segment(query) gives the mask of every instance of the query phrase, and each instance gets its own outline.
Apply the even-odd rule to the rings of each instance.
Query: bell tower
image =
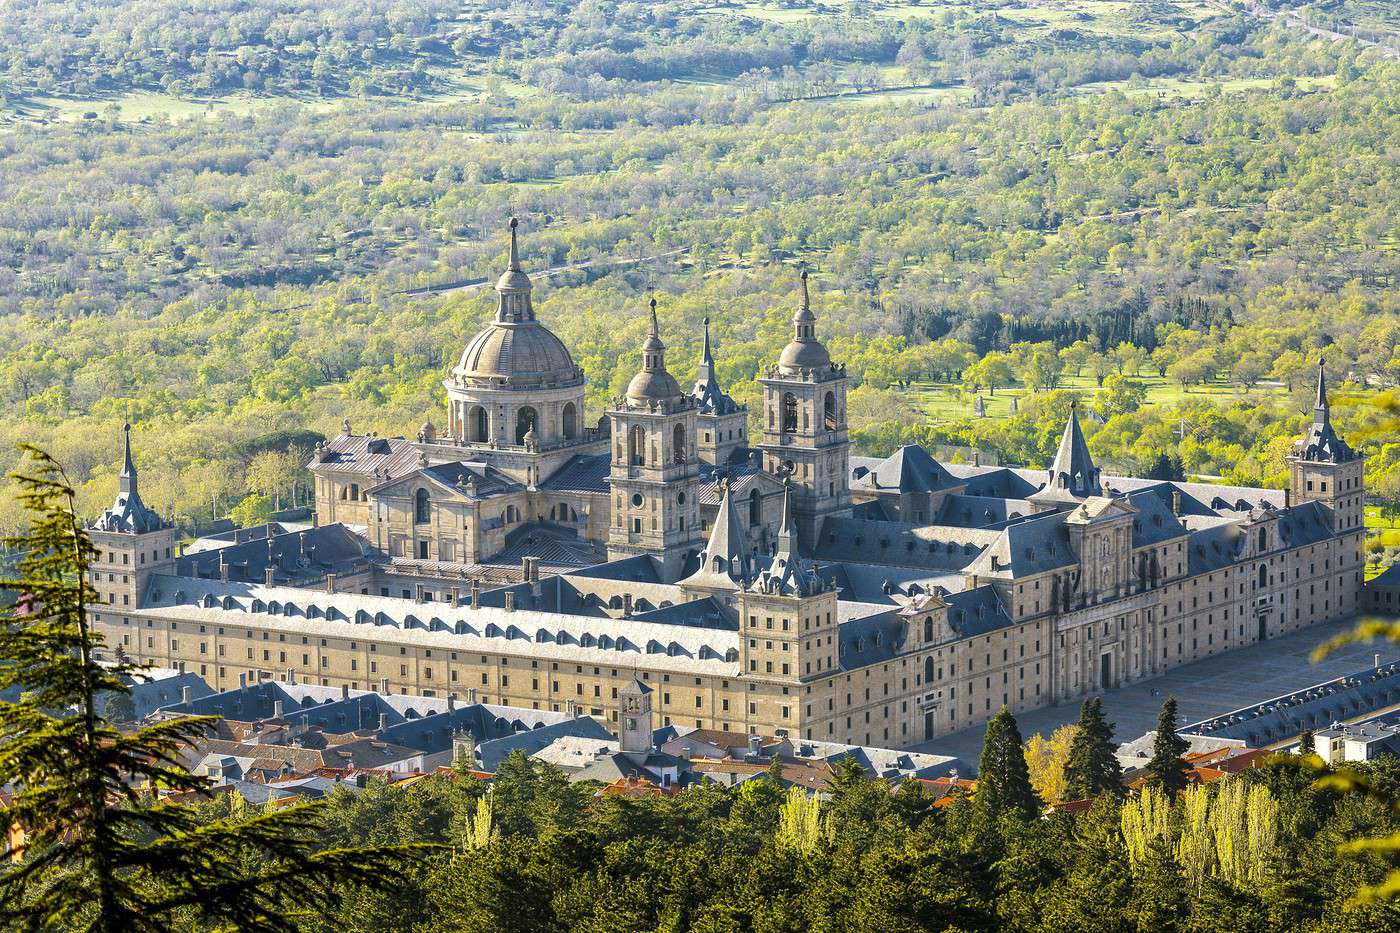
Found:
[[[650,303],[650,329],[643,345],[643,367],[630,382],[625,394],[608,413],[612,430],[611,486],[612,510],[608,546],[610,560],[648,553],[660,561],[663,580],[670,583],[679,580],[690,558],[699,551],[703,541],[699,511],[700,472],[696,452],[697,402],[683,391],[665,366],[665,347],[659,336],[655,299]]]
[[[794,335],[782,352],[777,364],[759,381],[764,391],[762,449],[765,472],[786,478],[792,483],[792,513],[797,530],[807,541],[814,541],[820,517],[850,509],[849,470],[849,444],[846,416],[847,377],[845,367],[833,363],[825,346],[815,336],[816,319],[810,307],[806,271],[801,275],[799,308],[793,317]]]
[[[619,745],[621,752],[646,753],[652,749],[652,689],[639,680],[635,679],[620,691],[621,708],[618,727]]]

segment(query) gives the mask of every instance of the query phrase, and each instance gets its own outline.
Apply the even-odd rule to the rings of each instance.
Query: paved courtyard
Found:
[[[1314,665],[1308,656],[1318,644],[1352,627],[1353,621],[1316,625],[1304,631],[1184,665],[1158,677],[1103,693],[1104,714],[1116,725],[1116,740],[1123,743],[1154,729],[1163,698],[1174,694],[1179,704],[1182,724],[1192,723],[1282,695],[1373,666],[1378,653],[1383,664],[1400,659],[1400,646],[1385,642],[1347,646]],[[952,733],[915,747],[917,751],[956,756],[972,771],[981,752],[984,726]],[[1016,715],[1021,731],[1026,739],[1038,732],[1047,735],[1060,725],[1076,721],[1081,700]]]

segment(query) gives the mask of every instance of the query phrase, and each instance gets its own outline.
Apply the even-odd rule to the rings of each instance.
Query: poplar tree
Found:
[[[1177,702],[1175,697],[1167,697],[1159,714],[1153,746],[1153,755],[1146,767],[1149,782],[1171,795],[1183,790],[1188,786],[1187,766],[1181,756],[1190,748],[1189,742],[1178,735],[1176,726],[1177,714]]]
[[[1041,804],[1031,785],[1020,733],[1015,718],[1004,705],[988,723],[978,769],[974,806],[977,812],[992,820],[1004,814],[1027,820],[1039,815]]]
[[[122,659],[99,664],[102,637],[88,627],[87,606],[96,599],[88,577],[95,549],[76,517],[73,490],[56,461],[32,445],[20,445],[31,461],[29,471],[14,474],[21,503],[32,516],[28,532],[3,542],[18,557],[16,577],[0,582],[17,599],[0,609],[0,689],[20,694],[17,702],[0,702],[0,783],[12,792],[5,816],[25,833],[22,842],[8,833],[0,850],[0,925],[39,929],[141,931],[185,928],[190,921],[232,929],[294,930],[299,910],[322,914],[336,904],[338,885],[387,887],[417,848],[316,850],[317,803],[241,818],[209,820],[192,807],[152,799],[150,789],[193,793],[207,789],[207,779],[190,773],[181,762],[181,749],[204,735],[213,718],[193,717],[160,723],[125,734],[101,717],[96,707],[99,695],[130,696],[129,681],[139,667]]]
[[[1121,765],[1115,755],[1115,747],[1113,742],[1114,728],[1103,716],[1100,697],[1094,696],[1083,702],[1065,766],[1065,799],[1088,799],[1106,792],[1121,796],[1123,792]]]

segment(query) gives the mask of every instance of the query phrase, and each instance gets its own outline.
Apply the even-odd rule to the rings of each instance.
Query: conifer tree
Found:
[[[19,692],[18,702],[0,702],[0,784],[12,790],[7,814],[27,835],[20,849],[7,837],[0,854],[0,925],[30,928],[114,931],[168,930],[191,922],[238,929],[293,930],[297,911],[323,912],[335,903],[338,885],[388,886],[414,848],[316,851],[317,805],[309,804],[245,818],[207,821],[192,807],[151,800],[144,787],[183,792],[204,790],[208,780],[190,773],[180,762],[180,748],[205,734],[210,716],[173,720],[125,734],[103,719],[96,707],[99,694],[129,695],[129,676],[139,669],[125,660],[99,664],[102,639],[88,627],[87,604],[94,599],[88,572],[95,549],[75,516],[73,490],[57,463],[37,448],[23,444],[33,469],[16,475],[20,500],[32,516],[29,532],[3,542],[18,556],[16,579],[0,580],[0,588],[21,595],[0,611],[0,688]]]
[[[1091,798],[1106,792],[1121,796],[1123,792],[1121,767],[1114,753],[1115,747],[1112,741],[1114,728],[1103,716],[1100,697],[1087,698],[1082,704],[1076,729],[1065,766],[1065,797],[1070,800]]]
[[[1153,754],[1146,768],[1149,781],[1166,793],[1173,795],[1185,789],[1188,783],[1186,763],[1180,758],[1190,747],[1189,742],[1178,735],[1176,726],[1177,714],[1177,702],[1174,697],[1167,697],[1159,714],[1153,746]]]
[[[1005,814],[1021,819],[1033,819],[1039,814],[1041,803],[1031,786],[1018,726],[1011,712],[1004,706],[988,722],[978,769],[974,803],[977,812],[992,820]]]

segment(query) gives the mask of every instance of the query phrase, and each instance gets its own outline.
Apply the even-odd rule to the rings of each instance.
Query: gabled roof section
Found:
[[[1010,525],[1000,532],[995,542],[965,568],[966,573],[982,578],[1014,579],[1077,565],[1077,561],[1070,546],[1065,526],[1068,512],[1055,512],[1030,520]]]
[[[816,595],[825,589],[825,585],[812,564],[800,556],[796,529],[792,521],[791,502],[791,487],[787,486],[784,493],[782,518],[778,534],[778,547],[768,568],[760,573],[750,587],[752,591],[770,595],[805,597]]]
[[[866,490],[893,490],[903,493],[933,492],[964,486],[965,482],[957,479],[918,445],[904,445],[876,466],[865,473],[866,467],[858,466],[853,469],[852,488]]]
[[[579,454],[572,457],[540,484],[541,490],[592,493],[606,493],[609,487],[607,481],[611,465],[611,455],[607,453],[601,454]]]
[[[375,435],[353,435],[347,420],[343,433],[317,446],[315,455],[307,467],[313,472],[349,472],[382,480],[405,475],[418,467],[417,451],[414,444],[401,437],[388,438]]]

